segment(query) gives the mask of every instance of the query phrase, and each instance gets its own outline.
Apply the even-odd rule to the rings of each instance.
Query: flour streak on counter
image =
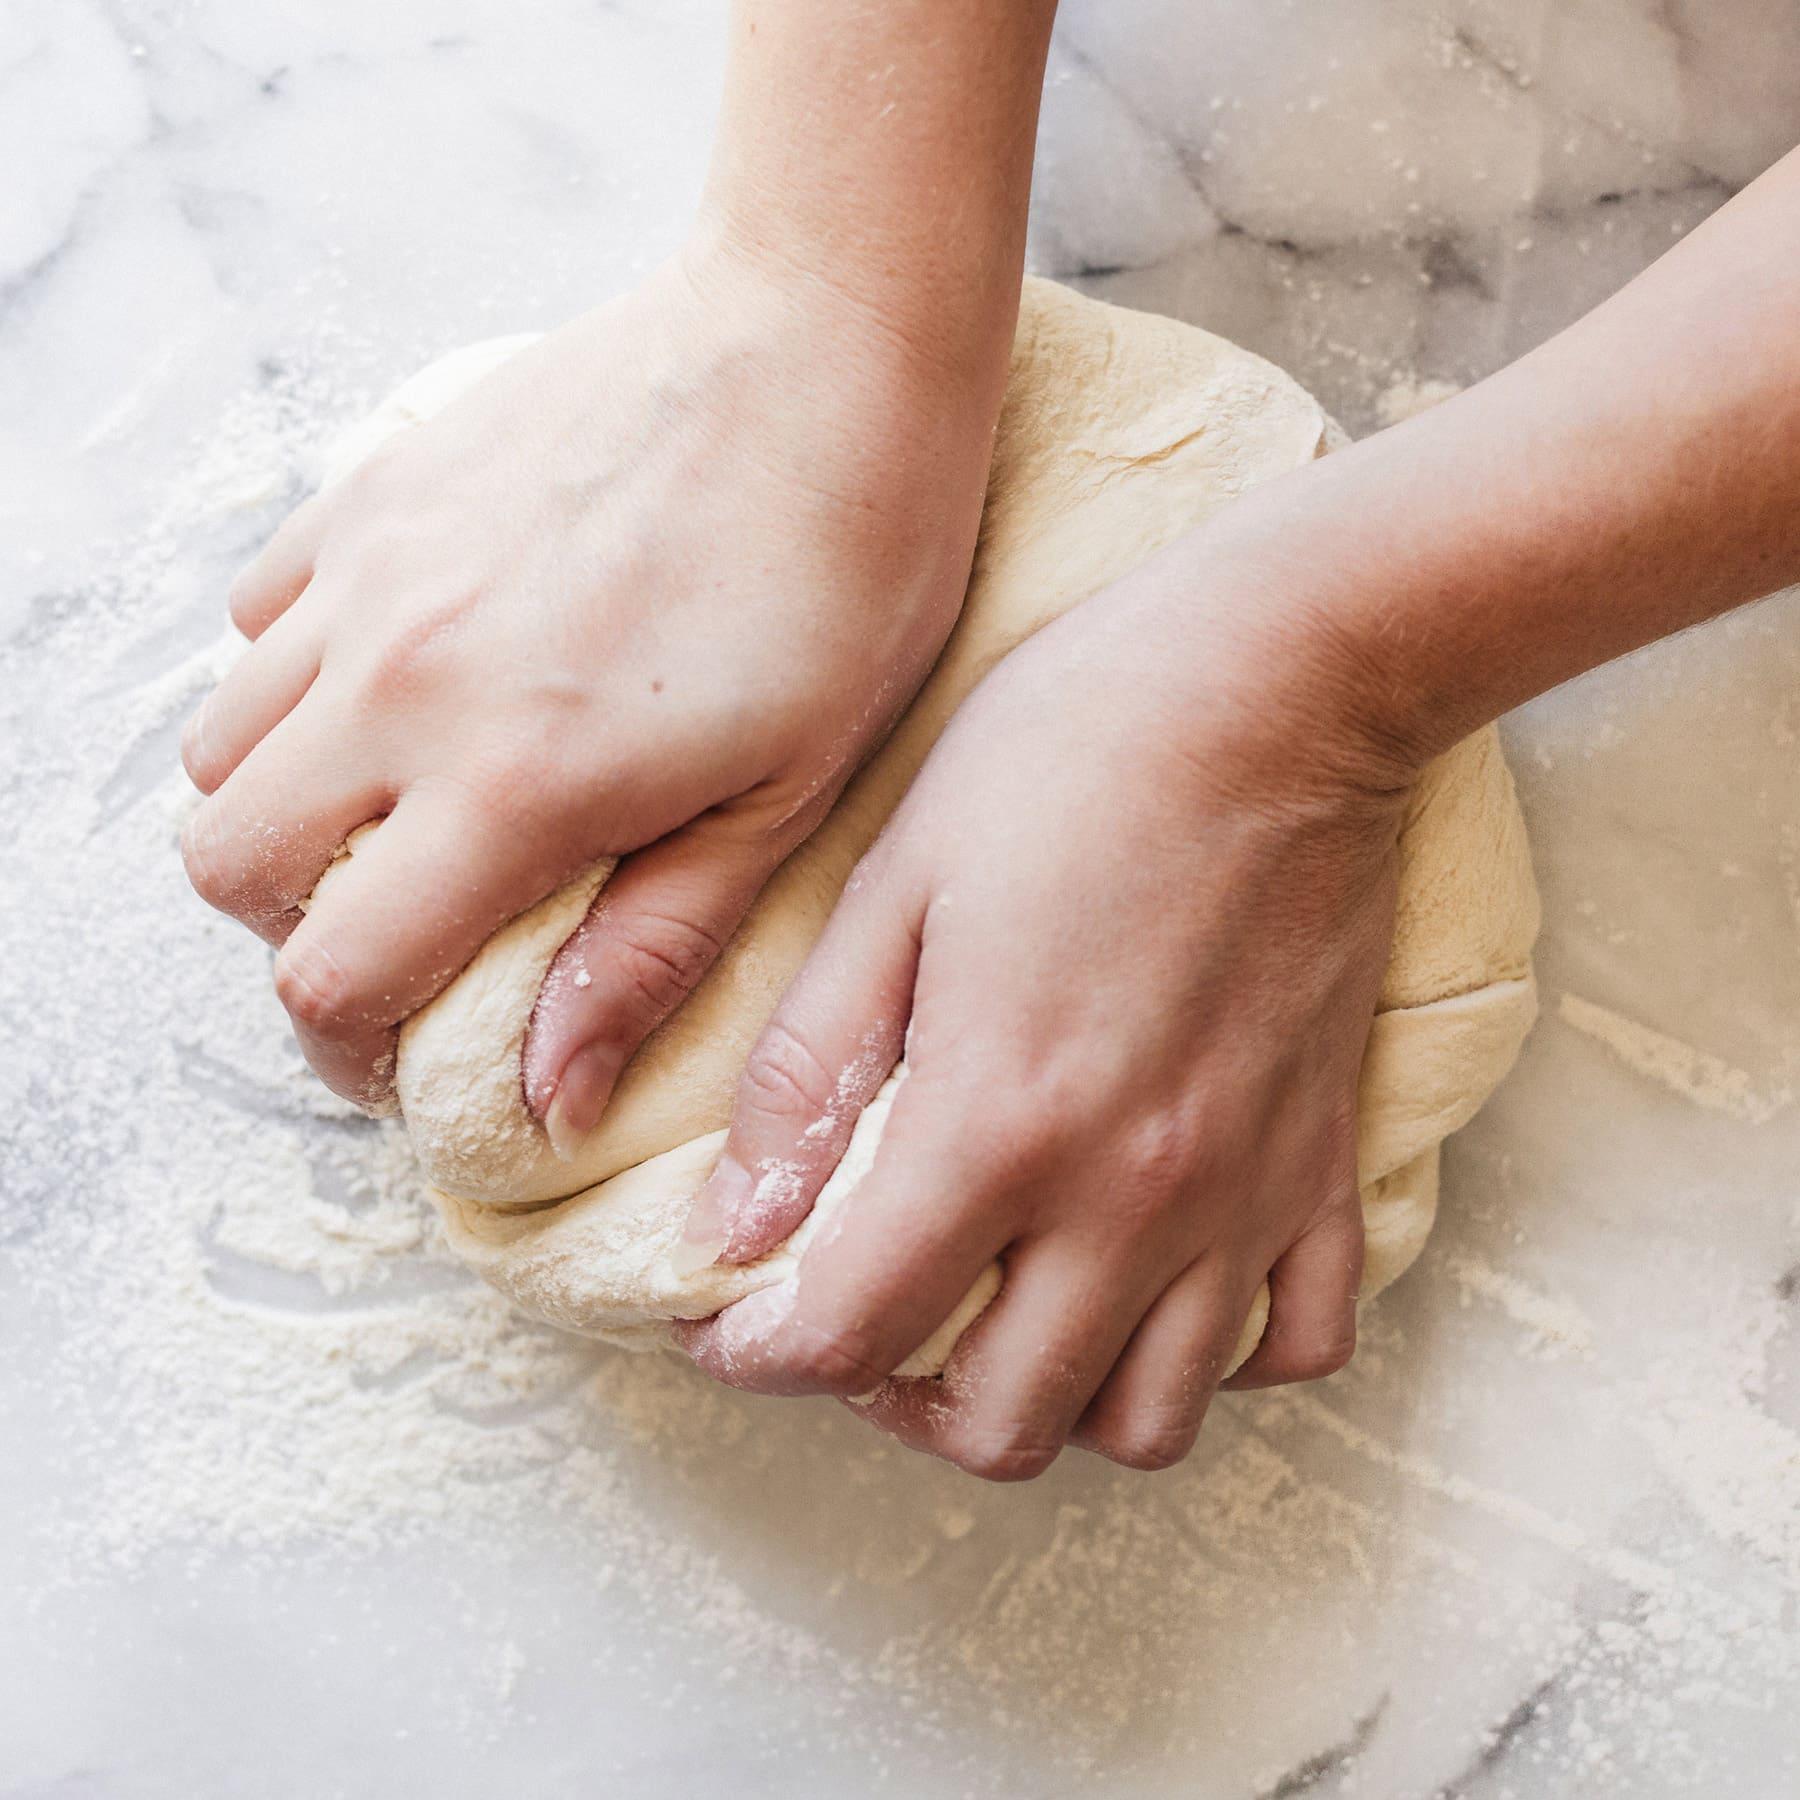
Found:
[[[1710,1053],[1572,993],[1565,993],[1558,1001],[1558,1015],[1573,1028],[1607,1047],[1628,1067],[1698,1107],[1753,1124],[1765,1123],[1793,1105],[1793,1091],[1784,1085],[1760,1092],[1751,1074]]]
[[[1793,1790],[1800,1592],[1800,1116],[1786,1101],[1800,1057],[1793,738],[1800,618],[1779,604],[1662,649],[1531,709],[1511,726],[1547,904],[1545,987],[1568,996],[1487,1114],[1450,1147],[1440,1234],[1419,1268],[1370,1313],[1357,1363],[1321,1390],[1224,1401],[1192,1466],[1148,1481],[1072,1457],[1027,1490],[989,1490],[886,1446],[842,1408],[737,1397],[667,1359],[606,1355],[529,1326],[450,1263],[399,1135],[342,1109],[304,1076],[268,987],[267,953],[187,894],[173,847],[187,798],[173,759],[181,718],[223,666],[222,595],[233,568],[313,478],[319,445],[430,352],[500,330],[540,327],[633,280],[674,242],[701,171],[720,8],[690,0],[655,7],[405,0],[383,7],[21,0],[0,11],[0,146],[23,177],[0,196],[0,730],[0,1024],[0,1787],[26,1792],[352,1794],[558,1794],[611,1777],[623,1792],[796,1795],[1108,1792],[1487,1800]],[[1484,372],[1616,284],[1800,132],[1800,1],[1771,0],[1736,50],[1726,8],[1253,3],[1247,0],[1069,0],[1053,65],[1033,260],[1108,297],[1178,312],[1276,356],[1358,426],[1397,416]]]

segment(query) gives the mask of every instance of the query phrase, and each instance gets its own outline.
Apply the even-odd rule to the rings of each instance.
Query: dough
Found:
[[[522,1101],[520,1053],[541,976],[611,871],[599,864],[500,930],[450,987],[402,1028],[397,1071],[399,1102],[456,1252],[529,1313],[577,1332],[627,1343],[662,1342],[668,1318],[696,1317],[792,1276],[807,1238],[846,1197],[873,1159],[895,1082],[863,1112],[845,1157],[811,1217],[786,1245],[754,1265],[678,1275],[668,1262],[690,1198],[718,1155],[737,1077],[756,1035],[823,926],[837,895],[963,696],[1016,644],[1254,485],[1299,467],[1341,439],[1318,404],[1273,366],[1192,326],[1097,304],[1051,284],[1027,281],[965,610],[937,666],[902,722],[811,838],[778,871],[707,979],[629,1064],[606,1114],[573,1163],[560,1161]],[[1368,1243],[1363,1295],[1377,1293],[1416,1257],[1435,1213],[1439,1143],[1471,1116],[1512,1064],[1536,1010],[1530,956],[1539,914],[1521,819],[1494,732],[1485,730],[1429,767],[1411,800],[1402,829],[1396,938],[1360,1081],[1358,1159]],[[331,473],[339,475],[390,434],[432,413],[529,340],[516,337],[453,354],[409,382],[341,449]],[[1001,1281],[993,1267],[904,1371],[933,1374]],[[1266,1322],[1266,1290],[1237,1350],[1246,1357]]]

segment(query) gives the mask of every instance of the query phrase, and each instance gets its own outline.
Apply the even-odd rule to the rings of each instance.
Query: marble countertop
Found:
[[[1073,1455],[1029,1488],[993,1490],[882,1446],[839,1408],[725,1396],[671,1362],[594,1354],[507,1322],[432,1250],[390,1133],[343,1116],[300,1079],[254,943],[203,915],[175,866],[178,723],[211,672],[228,576],[302,488],[323,438],[428,355],[484,333],[548,325],[632,282],[677,242],[703,167],[722,31],[712,1],[8,0],[0,38],[0,827],[0,1796],[628,1794],[1601,1797],[1800,1792],[1800,608],[1785,597],[1602,671],[1508,722],[1546,903],[1542,1020],[1513,1079],[1448,1152],[1440,1226],[1420,1265],[1370,1312],[1358,1362],[1327,1384],[1222,1403],[1190,1465],[1142,1479]],[[1281,361],[1359,432],[1498,366],[1612,290],[1800,137],[1800,0],[1719,9],[1624,0],[1066,0],[1052,65],[1032,234],[1032,266],[1107,298],[1199,321]]]

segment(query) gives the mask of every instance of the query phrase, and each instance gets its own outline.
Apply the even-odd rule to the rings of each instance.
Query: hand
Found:
[[[957,345],[878,316],[826,282],[758,264],[722,244],[682,256],[637,291],[542,340],[299,510],[233,587],[230,612],[253,645],[188,726],[183,760],[208,799],[185,834],[186,867],[201,894],[281,947],[274,979],[311,1064],[342,1095],[375,1105],[390,1091],[395,1025],[445,986],[492,931],[597,858],[633,854],[552,969],[527,1050],[527,1099],[562,1139],[592,1128],[623,1062],[704,972],[771,870],[802,839],[923,677],[954,620],[968,573],[1006,357],[1006,320],[975,370]],[[383,826],[306,915],[298,910],[350,832],[377,817]]]
[[[1135,1468],[1163,1468],[1187,1454],[1263,1279],[1272,1285],[1269,1328],[1235,1385],[1296,1381],[1337,1370],[1352,1352],[1363,1231],[1354,1164],[1356,1077],[1391,941],[1396,835],[1410,773],[1353,722],[1349,661],[1255,569],[1177,580],[1167,558],[1044,630],[991,675],[958,715],[865,863],[752,1056],[720,1167],[697,1200],[690,1238],[724,1237],[728,1259],[750,1260],[794,1228],[838,1158],[857,1109],[904,1051],[908,1068],[872,1171],[787,1289],[769,1290],[677,1334],[698,1364],[725,1382],[765,1392],[876,1396],[858,1412],[902,1440],[995,1480],[1036,1475],[1071,1441]],[[1002,1292],[960,1344],[942,1382],[882,1382],[932,1331],[994,1256],[1005,1265]]]

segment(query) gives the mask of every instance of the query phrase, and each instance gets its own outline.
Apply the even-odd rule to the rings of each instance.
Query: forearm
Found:
[[[726,90],[704,212],[705,226],[726,243],[784,270],[870,315],[914,352],[992,388],[996,406],[1017,305],[1036,123],[1055,0],[735,0]]]
[[[1800,579],[1800,153],[1785,160],[1619,294],[1540,349],[1449,403],[1324,461],[1233,510],[1219,547],[1238,542],[1281,569],[1287,595],[1304,597],[1304,623],[1348,651],[1381,729],[1415,756],[1435,754],[1481,723],[1574,675],[1633,648]]]

